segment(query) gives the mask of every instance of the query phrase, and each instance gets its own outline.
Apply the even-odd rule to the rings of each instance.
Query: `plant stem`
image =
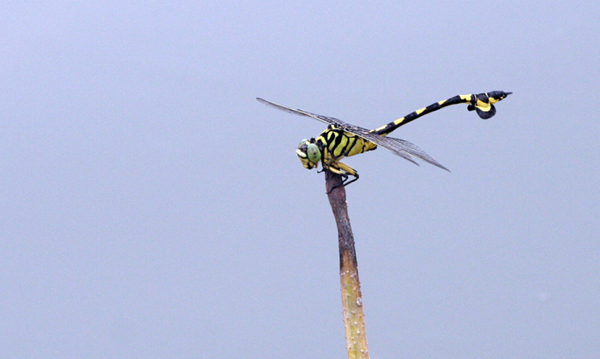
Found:
[[[342,180],[340,176],[326,170],[326,188],[328,192],[328,196],[336,222],[338,230],[339,251],[340,259],[341,294],[342,294],[343,312],[349,359],[368,359],[369,355],[365,329],[364,316],[357,264],[357,260],[353,236],[348,215],[345,188],[340,186],[331,190],[335,185],[339,184]]]

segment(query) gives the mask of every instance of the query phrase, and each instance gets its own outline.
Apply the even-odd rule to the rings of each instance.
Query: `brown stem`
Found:
[[[342,186],[332,189],[336,185],[341,183],[342,179],[339,175],[326,171],[326,188],[328,192],[328,196],[337,225],[338,232],[340,263],[341,290],[343,306],[343,313],[349,359],[368,359],[369,357],[365,330],[363,306],[357,264],[357,260],[353,236],[347,210],[346,195],[345,188]]]

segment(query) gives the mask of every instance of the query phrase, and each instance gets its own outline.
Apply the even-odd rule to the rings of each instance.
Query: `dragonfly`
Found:
[[[303,139],[298,146],[296,153],[305,168],[309,169],[318,168],[319,161],[323,169],[342,176],[342,182],[334,187],[346,186],[358,180],[359,176],[357,171],[340,160],[344,158],[374,150],[380,146],[401,157],[417,165],[416,158],[448,171],[448,169],[439,163],[420,148],[411,142],[401,139],[387,136],[398,128],[418,118],[448,106],[460,104],[468,104],[467,110],[476,112],[481,119],[487,120],[497,114],[494,104],[502,100],[513,92],[493,91],[485,93],[458,95],[422,108],[383,126],[371,130],[350,124],[336,118],[317,114],[302,110],[290,108],[258,97],[258,101],[268,106],[293,114],[309,117],[321,122],[325,123],[329,126],[316,138]]]

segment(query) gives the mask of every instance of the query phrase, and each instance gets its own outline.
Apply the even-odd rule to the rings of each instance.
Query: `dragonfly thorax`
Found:
[[[303,139],[300,143],[296,152],[297,155],[305,168],[310,169],[317,167],[318,163],[322,157],[322,150],[317,144],[315,139],[311,137],[311,140]]]

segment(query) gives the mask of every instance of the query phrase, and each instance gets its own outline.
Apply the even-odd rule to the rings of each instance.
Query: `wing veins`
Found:
[[[317,120],[324,123],[338,125],[339,123],[335,121],[336,119],[331,118],[326,116],[323,116],[306,111],[298,109],[294,109],[281,105],[265,100],[261,98],[255,98],[260,102],[266,105],[285,112],[298,115],[309,117]],[[338,120],[337,120],[337,121],[342,122]]]

